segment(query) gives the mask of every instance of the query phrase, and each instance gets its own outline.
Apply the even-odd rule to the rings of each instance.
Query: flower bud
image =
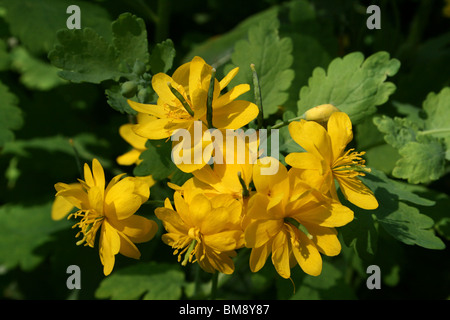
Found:
[[[142,62],[140,60],[136,60],[134,65],[133,68],[133,73],[139,75],[143,75],[146,71],[146,65]]]
[[[305,119],[309,121],[314,121],[323,123],[324,122],[328,121],[329,117],[335,112],[339,112],[340,110],[336,107],[330,104],[324,104],[312,108],[305,112]]]
[[[121,86],[121,93],[124,97],[129,98],[133,97],[136,93],[138,89],[137,84],[133,81],[125,81]]]

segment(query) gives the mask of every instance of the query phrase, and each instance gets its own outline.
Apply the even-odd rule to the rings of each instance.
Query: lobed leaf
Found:
[[[272,19],[258,23],[250,28],[248,32],[248,40],[241,40],[236,43],[232,57],[232,64],[225,66],[225,73],[238,65],[241,69],[231,83],[231,86],[241,83],[253,83],[250,65],[254,63],[259,80],[261,91],[263,109],[265,118],[277,112],[278,108],[286,102],[289,96],[288,90],[294,78],[294,71],[290,68],[293,62],[292,49],[292,42],[290,38],[286,37],[280,38],[278,31],[279,25],[279,20],[274,16]],[[254,93],[253,88],[248,92],[240,97],[240,99],[254,101]]]
[[[18,106],[18,99],[14,94],[10,92],[8,87],[1,82],[0,83],[0,143],[0,147],[3,147],[5,143],[12,141],[14,138],[14,134],[12,130],[20,129],[23,124],[23,116],[21,110]]]
[[[179,265],[153,262],[141,263],[115,271],[108,277],[103,280],[95,293],[96,297],[102,299],[109,298],[119,300],[128,300],[141,298],[145,300],[171,300],[180,299],[182,292],[182,288],[185,284],[184,274]]]
[[[298,108],[298,115],[301,115],[309,109],[322,104],[332,104],[350,116],[353,124],[356,124],[364,118],[375,113],[377,109],[376,107],[385,103],[388,99],[390,95],[394,93],[396,87],[392,82],[384,82],[388,76],[394,76],[397,72],[400,66],[400,62],[395,59],[390,59],[388,52],[378,52],[365,59],[362,53],[358,52],[353,52],[341,58],[334,59],[329,65],[327,71],[321,68],[314,69],[312,76],[308,82],[308,86],[302,87],[300,91],[300,99],[297,104]]]

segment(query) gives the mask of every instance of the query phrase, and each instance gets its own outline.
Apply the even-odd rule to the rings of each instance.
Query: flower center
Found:
[[[352,148],[345,152],[342,156],[337,158],[334,162],[332,168],[333,174],[344,175],[348,177],[364,176],[366,172],[370,172],[370,169],[365,167],[365,160],[360,157],[366,153],[364,152],[357,152]]]
[[[72,228],[77,227],[81,229],[76,235],[76,238],[83,234],[83,238],[76,243],[78,245],[85,243],[85,245],[94,246],[94,242],[96,233],[101,225],[103,220],[105,216],[99,214],[93,210],[80,210],[75,213],[68,216],[68,220],[73,217],[75,218],[82,217],[80,221],[73,225]]]

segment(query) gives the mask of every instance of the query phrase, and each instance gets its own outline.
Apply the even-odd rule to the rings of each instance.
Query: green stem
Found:
[[[305,119],[305,116],[303,115],[301,116],[289,119],[280,123],[276,124],[275,125],[270,128],[272,129],[278,129],[285,126],[290,124],[291,122],[303,119]]]
[[[158,17],[150,7],[142,0],[137,0],[135,4],[135,7],[139,7],[139,11],[140,9],[153,23],[158,24],[159,22],[159,21]],[[131,2],[129,3],[132,5],[135,3]]]
[[[430,135],[434,134],[445,133],[450,132],[450,128],[444,128],[440,129],[427,130],[419,132],[418,131],[418,135]]]
[[[69,142],[74,152],[75,157],[78,171],[79,171],[80,178],[84,179],[82,178],[84,177],[82,168],[80,159],[79,154],[76,147],[75,148],[74,142],[72,138],[71,139],[70,137]]]
[[[161,42],[167,39],[169,32],[169,24],[170,12],[171,4],[172,6],[171,0],[158,0],[158,9],[157,13],[158,17],[158,22],[156,25],[155,35],[155,39],[157,43]]]
[[[217,295],[218,279],[219,272],[216,271],[212,276],[212,280],[211,295],[211,300],[215,300]]]
[[[209,129],[213,128],[213,111],[212,107],[215,82],[215,78],[216,70],[214,67],[212,70],[210,82],[207,99],[207,121],[208,127]]]
[[[241,172],[239,170],[238,174],[238,178],[243,190],[242,193],[243,198],[245,198],[249,197],[249,191],[246,185],[244,180],[243,180],[241,176]]]
[[[190,107],[188,103],[183,96],[178,90],[174,88],[170,82],[167,83],[171,91],[180,102],[188,113],[193,117],[194,115],[194,113]]]
[[[262,103],[262,99],[260,85],[258,76],[254,64],[250,65],[252,72],[253,78],[254,92],[255,102],[258,107],[259,111],[257,119],[257,128],[260,129],[263,127],[263,122],[264,116]]]

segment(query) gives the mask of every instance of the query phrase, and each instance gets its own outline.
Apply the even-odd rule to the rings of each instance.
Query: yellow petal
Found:
[[[341,190],[345,197],[352,203],[361,208],[368,210],[372,210],[378,208],[378,204],[377,200],[370,189],[365,186],[357,177],[349,178],[344,178],[337,176],[335,176],[338,181]]]
[[[272,247],[272,243],[273,239],[260,247],[254,248],[252,249],[249,262],[250,268],[252,272],[257,272],[264,266],[267,259],[271,252]]]
[[[190,126],[190,121],[184,121],[176,120],[168,118],[161,118],[163,119],[158,119],[144,123],[135,125],[131,128],[136,134],[147,139],[157,140],[169,138],[175,130],[181,128],[185,129]]]
[[[268,242],[271,238],[277,235],[280,231],[283,225],[283,220],[277,220],[257,220],[250,223],[247,227],[245,231],[245,240],[246,246],[252,248],[261,246]]]
[[[89,189],[88,193],[88,197],[90,206],[90,210],[91,209],[95,210],[98,214],[102,215],[103,213],[103,190],[96,186],[94,186]]]
[[[170,89],[167,83],[171,83],[172,86],[178,90],[180,85],[174,81],[171,77],[163,73],[159,73],[152,76],[152,86],[154,90],[157,94],[159,98],[158,105],[165,104],[172,106],[177,106],[181,104]]]
[[[353,220],[354,215],[352,210],[344,206],[337,201],[316,202],[312,201],[308,203],[306,203],[302,208],[300,204],[298,209],[290,209],[289,211],[294,213],[291,216],[295,218],[299,221],[318,225],[326,227],[337,227],[345,225]],[[294,204],[291,205],[294,207]]]
[[[155,221],[146,218],[141,216],[134,215],[122,220],[112,220],[111,225],[117,230],[121,232],[130,239],[133,243],[139,243],[146,242],[152,239],[155,235],[157,231],[158,227]]]
[[[84,165],[84,180],[88,186],[94,186],[95,184],[95,182],[90,168],[88,167],[90,166],[86,163]]]
[[[294,168],[298,169],[302,169],[317,170],[321,174],[323,174],[323,166],[322,164],[323,160],[312,153],[306,152],[295,152],[288,154],[285,158],[286,163]]]
[[[51,216],[53,220],[60,220],[66,216],[74,207],[74,205],[63,197],[59,196],[61,197],[56,197],[52,205]]]
[[[320,275],[322,268],[322,259],[320,254],[314,244],[304,233],[297,229],[291,229],[291,234],[294,233],[297,239],[296,243],[292,247],[292,251],[298,263],[304,272],[310,275],[315,276]]]
[[[339,254],[341,250],[341,245],[337,236],[337,232],[334,228],[322,227],[317,225],[306,223],[302,223],[308,231],[313,237],[313,239],[311,239],[320,252],[328,256],[335,256]]]
[[[142,152],[136,149],[133,149],[128,152],[118,157],[117,158],[116,160],[119,165],[128,166],[135,164],[137,164],[140,160],[139,158]]]
[[[308,152],[314,154],[317,158],[321,158],[325,160],[328,164],[330,166],[332,162],[332,156],[331,141],[329,136],[327,132],[324,127],[314,121],[310,121],[301,120],[289,123],[289,131],[291,136],[295,142]]]
[[[182,85],[186,88],[188,87],[189,83],[189,78],[190,66],[191,62],[188,62],[183,64],[175,70],[172,76],[172,79],[177,83]]]
[[[138,195],[134,194],[135,188],[136,187],[134,182],[128,179],[123,179],[117,183],[109,189],[105,196],[105,200],[104,207],[106,216],[120,220],[125,219],[129,217],[135,213],[139,208],[142,203],[142,198]]]
[[[87,210],[90,207],[87,193],[82,189],[81,184],[79,184],[79,187],[68,187],[57,192],[56,197],[61,197],[65,198],[65,200],[69,202],[75,207],[79,209]]]
[[[105,220],[102,224],[100,238],[100,242],[99,240],[100,245],[99,252],[101,261],[104,266],[104,272],[105,276],[110,274],[113,269],[115,261],[115,256],[120,250],[120,238],[116,230]]]
[[[207,217],[211,212],[212,206],[210,200],[205,196],[201,194],[198,194],[193,198],[189,208],[190,212],[191,220],[194,226],[201,227],[203,228],[203,223],[207,218]]]
[[[237,67],[228,72],[226,76],[220,81],[220,91],[222,91],[231,81],[236,75],[238,73],[239,69],[239,67]]]
[[[331,139],[333,154],[334,159],[338,158],[344,151],[348,143],[353,139],[352,126],[351,120],[347,114],[342,112],[334,112],[330,117],[328,121],[327,128],[329,135]]]
[[[132,130],[133,124],[125,124],[119,127],[119,133],[122,138],[131,145],[134,149],[145,150],[146,148],[145,143],[146,145],[147,139],[142,137],[138,135]]]
[[[128,104],[136,111],[140,113],[145,114],[151,115],[158,118],[163,118],[167,117],[167,112],[163,105],[148,104],[144,104],[136,102],[131,100],[127,100]]]
[[[236,99],[241,95],[249,91],[250,89],[250,85],[246,84],[241,84],[234,87],[226,93],[220,96],[219,97],[219,98],[214,101],[213,108],[213,112],[225,106]]]
[[[258,116],[259,110],[257,106],[253,103],[247,101],[241,100],[235,100],[224,106],[220,108],[213,111],[213,124],[215,128],[224,129],[229,129],[236,130],[243,127],[249,123]]]
[[[208,235],[204,235],[203,240],[207,246],[219,252],[223,252],[238,249],[242,242],[241,240],[243,233],[241,230],[231,230]]]
[[[190,64],[189,83],[189,93],[191,98],[194,97],[196,91],[201,89],[207,92],[208,91],[209,83],[205,83],[206,87],[207,88],[203,87],[203,79],[207,77],[208,73],[210,76],[212,67],[206,64],[206,63],[201,57],[196,56],[192,60]]]
[[[284,278],[290,278],[290,257],[289,250],[288,241],[286,233],[283,231],[278,233],[273,242],[272,247],[272,262],[275,268],[280,275]]]
[[[79,194],[81,195],[82,199],[74,199],[70,200],[62,196],[56,196],[54,201],[52,205],[51,216],[53,220],[59,220],[66,216],[75,207],[74,202],[76,203],[78,208],[81,209],[81,202],[84,201],[86,202],[86,195],[82,188],[81,183],[76,183],[68,184],[59,183],[55,185],[55,189],[58,191],[70,189],[75,189],[80,190]]]
[[[176,211],[166,208],[157,208],[154,212],[158,219],[162,221],[165,229],[170,233],[176,233],[180,234],[187,235],[189,229]]]
[[[289,182],[288,173],[286,167],[280,163],[277,159],[273,158],[272,157],[273,161],[278,161],[278,170],[275,174],[271,175],[264,175],[261,173],[261,169],[269,167],[266,161],[263,165],[261,158],[253,167],[253,181],[256,189],[259,193],[268,194],[270,193],[271,196],[276,196],[280,194],[288,196],[289,190]]]
[[[127,257],[136,259],[140,259],[141,254],[137,247],[135,245],[128,237],[121,233],[119,233],[120,239],[120,248],[119,253]]]
[[[105,176],[104,171],[100,163],[97,159],[94,158],[92,162],[92,168],[93,178],[95,182],[95,185],[99,187],[99,188],[103,193],[103,191],[105,188]]]

